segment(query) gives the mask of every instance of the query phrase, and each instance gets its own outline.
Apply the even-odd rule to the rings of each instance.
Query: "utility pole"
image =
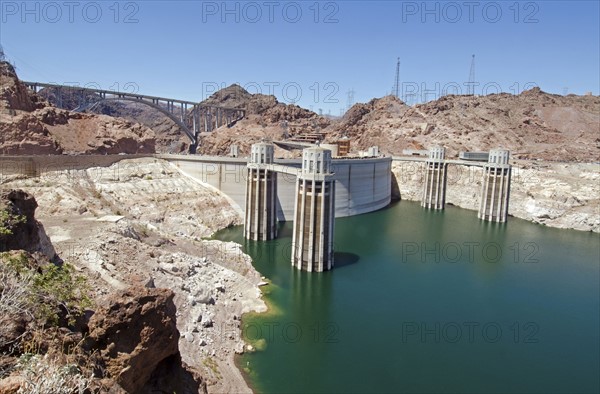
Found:
[[[352,89],[347,92],[347,111],[351,108],[354,103],[354,97],[355,91]]]
[[[473,53],[472,58],[472,59],[469,76],[468,89],[467,94],[470,95],[474,95],[475,93],[475,56]]]

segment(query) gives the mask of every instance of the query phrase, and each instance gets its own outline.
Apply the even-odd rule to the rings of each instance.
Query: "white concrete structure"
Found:
[[[340,158],[332,159],[331,163],[333,175],[336,185],[335,217],[341,217],[351,216],[374,211],[384,208],[391,203],[391,165],[392,159],[387,156],[377,158]],[[214,187],[229,196],[240,212],[244,212],[246,204],[245,193],[245,187],[247,179],[247,159],[237,158],[185,155],[157,155],[160,159],[165,159],[174,164],[187,175],[201,182]],[[297,174],[301,171],[301,161],[297,159],[281,159],[271,166],[275,169],[279,165],[286,166],[278,169],[277,188],[277,217],[279,221],[293,221],[294,204]]]
[[[320,272],[332,269],[334,261],[333,240],[335,216],[335,182],[331,169],[331,151],[320,147],[303,149],[302,170],[297,179],[296,183],[294,223],[292,241],[291,261],[293,266],[299,269],[311,272]]]
[[[332,144],[322,143],[324,144],[320,144],[320,147],[327,149],[331,151],[332,157],[337,157],[338,155],[338,145],[336,144]]]
[[[379,150],[378,146],[370,146],[367,151],[367,155],[371,157],[375,157],[379,156]]]
[[[251,160],[247,166],[245,206],[244,235],[245,238],[255,240],[269,240],[277,237],[277,214],[276,210],[277,206],[277,173],[268,167],[273,163],[274,152],[274,148],[273,144],[267,143],[258,143],[251,146]]]
[[[509,163],[509,158],[510,154],[508,150],[498,149],[490,150],[488,163],[484,167],[480,208],[478,215],[480,219],[497,222],[505,222],[507,217],[510,193],[511,171],[511,167]]]
[[[445,148],[439,146],[430,149],[425,169],[423,196],[421,202],[422,207],[433,209],[444,209],[446,192],[447,176],[447,166],[445,163]]]

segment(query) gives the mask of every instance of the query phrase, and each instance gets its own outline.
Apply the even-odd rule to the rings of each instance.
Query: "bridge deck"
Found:
[[[125,92],[98,89],[87,87],[61,85],[48,83],[22,81],[26,86],[37,93],[39,88],[57,88],[58,101],[62,102],[62,95],[66,92],[72,92],[76,94],[89,93],[96,95],[89,99],[80,97],[79,107],[71,110],[79,111],[83,108],[90,108],[96,103],[108,100],[126,100],[138,102],[150,106],[164,114],[177,124],[191,141],[190,152],[195,153],[198,142],[197,136],[203,127],[204,131],[211,131],[224,125],[231,125],[245,117],[245,109],[199,103],[183,100]]]
[[[31,87],[54,88],[67,89],[75,91],[79,91],[116,96],[134,98],[139,100],[162,101],[192,106],[198,106],[204,108],[219,108],[223,109],[245,111],[242,109],[230,107],[206,104],[201,104],[197,102],[169,98],[157,96],[144,95],[142,94],[109,90],[98,89],[86,87],[64,85],[47,83],[23,81],[26,86]]]

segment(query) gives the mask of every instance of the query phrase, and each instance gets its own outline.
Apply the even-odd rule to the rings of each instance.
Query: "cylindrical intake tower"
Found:
[[[498,222],[505,222],[507,217],[509,204],[511,173],[511,167],[509,163],[510,151],[501,149],[490,150],[488,162],[484,167],[482,185],[481,202],[478,217],[484,220]]]
[[[334,233],[335,197],[335,183],[331,169],[331,151],[320,147],[303,149],[302,169],[297,178],[295,200],[295,207],[291,259],[292,265],[299,269],[312,272],[319,272],[332,269],[334,262],[333,237]]]
[[[426,208],[439,209],[444,209],[445,202],[447,175],[445,160],[445,148],[437,146],[439,147],[430,148],[425,170],[425,180],[421,205]]]
[[[268,167],[273,164],[274,150],[274,144],[261,142],[251,146],[251,159],[247,166],[246,201],[244,238],[255,240],[269,240],[277,237],[277,173]]]

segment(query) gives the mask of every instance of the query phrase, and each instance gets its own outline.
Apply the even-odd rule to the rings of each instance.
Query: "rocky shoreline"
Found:
[[[240,217],[223,196],[190,179],[168,162],[151,158],[122,160],[108,167],[96,167],[85,170],[48,172],[36,177],[15,175],[2,178],[2,187],[24,190],[37,198],[39,206],[37,215],[59,256],[70,263],[87,278],[94,292],[94,298],[101,301],[130,288],[167,288],[173,292],[173,303],[176,309],[176,326],[179,333],[179,351],[182,362],[200,373],[203,383],[198,392],[218,393],[229,392],[251,392],[235,362],[235,355],[245,351],[241,330],[241,316],[249,311],[260,312],[266,310],[258,285],[262,278],[253,267],[249,256],[245,255],[238,244],[205,239],[216,231],[234,225],[241,224]]]
[[[22,189],[34,196],[39,204],[37,217],[51,240],[42,243],[48,254],[56,253],[89,279],[95,297],[103,302],[130,289],[164,288],[172,291],[176,328],[179,332],[178,353],[182,364],[199,373],[198,393],[252,392],[235,362],[235,356],[248,349],[241,335],[243,313],[267,311],[258,286],[262,279],[238,244],[206,239],[217,231],[241,223],[241,218],[220,193],[209,189],[180,172],[174,165],[162,160],[149,157],[123,160],[107,167],[45,172],[36,177],[16,174],[2,177],[2,188]],[[552,227],[600,232],[600,219],[596,213],[600,204],[600,171],[597,164],[518,161],[514,163],[509,215]],[[475,167],[449,168],[447,203],[477,211],[480,195],[482,169]],[[394,199],[421,200],[423,162],[393,162]]]
[[[600,165],[596,163],[565,163],[517,160],[513,162],[513,167],[509,209],[509,215],[551,227],[584,231],[600,232],[600,217],[598,213],[600,206]],[[477,167],[449,166],[448,173],[446,203],[463,208],[478,211],[481,196],[482,169]],[[393,188],[393,198],[414,201],[421,201],[423,184],[424,162],[393,162],[392,170],[396,183]]]

